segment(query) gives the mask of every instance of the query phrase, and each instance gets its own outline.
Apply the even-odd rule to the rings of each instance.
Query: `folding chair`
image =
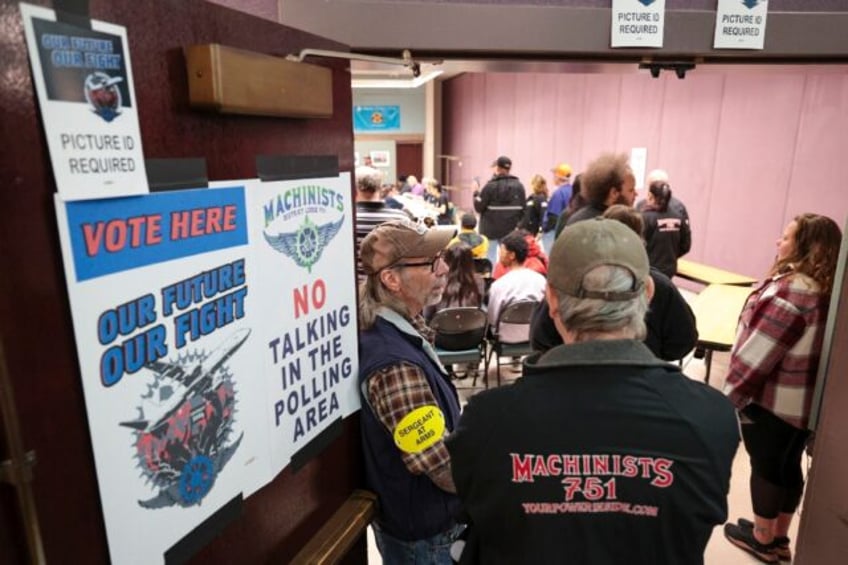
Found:
[[[529,338],[530,326],[532,315],[538,304],[538,301],[530,300],[520,300],[504,306],[499,315],[495,326],[491,328],[491,336],[488,353],[485,365],[487,373],[492,357],[496,358],[497,384],[499,387],[501,383],[500,369],[501,365],[500,360],[501,356],[518,357],[533,353]],[[506,323],[516,326],[524,326],[521,330],[522,340],[505,342],[500,339],[501,326]]]
[[[451,377],[455,377],[451,365],[455,363],[475,363],[479,366],[484,357],[487,316],[485,312],[479,308],[471,307],[455,307],[444,309],[436,313],[430,322],[430,326],[435,332],[435,348],[440,361],[448,368],[448,372]],[[473,378],[472,386],[476,386],[477,374]],[[483,381],[488,385],[487,380]]]

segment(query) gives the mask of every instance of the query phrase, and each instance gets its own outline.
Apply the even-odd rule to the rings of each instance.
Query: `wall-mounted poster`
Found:
[[[377,131],[400,130],[400,117],[401,113],[399,105],[369,105],[367,106],[353,106],[353,121],[354,131]]]
[[[84,394],[111,559],[115,563],[163,563],[164,553],[227,502],[251,493],[270,480],[267,427],[259,407],[265,403],[259,358],[262,308],[253,294],[256,274],[248,242],[247,211],[243,187],[158,193],[126,198],[65,202],[57,195],[56,208]]]
[[[390,167],[390,152],[386,150],[372,150],[370,154],[371,159],[374,167]]]
[[[355,273],[350,175],[345,173],[337,177],[274,182],[260,182],[248,187],[251,222],[250,238],[255,250],[259,283],[251,287],[252,299],[262,306],[260,352],[265,388],[265,410],[270,436],[272,471],[276,473],[286,467],[293,458],[309,450],[309,445],[321,432],[359,409]]]
[[[164,555],[205,520],[233,499],[249,496],[295,460],[301,463],[320,452],[319,435],[359,409],[355,273],[350,175],[283,182],[235,181],[206,189],[171,191],[131,197],[67,202],[56,196],[57,216],[83,387],[111,558],[114,563],[163,563]]]
[[[148,190],[126,30],[120,26],[93,20],[89,29],[58,20],[53,10],[26,4],[20,4],[31,65],[58,193],[63,200],[93,199],[146,193]]]
[[[638,190],[645,188],[644,184],[646,171],[647,159],[647,148],[643,147],[632,147],[630,153],[629,164],[636,180],[635,188]]]

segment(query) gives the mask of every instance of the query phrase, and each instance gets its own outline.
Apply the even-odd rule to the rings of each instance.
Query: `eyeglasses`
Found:
[[[418,267],[429,266],[431,271],[431,272],[435,272],[438,264],[442,259],[442,253],[438,253],[432,260],[427,261],[404,263],[396,263],[389,268],[402,267]]]

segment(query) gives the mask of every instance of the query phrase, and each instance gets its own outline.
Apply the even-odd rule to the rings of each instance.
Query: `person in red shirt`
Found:
[[[522,267],[530,269],[544,276],[547,276],[548,262],[548,258],[544,251],[539,244],[535,237],[522,229],[517,229],[512,233],[518,233],[524,237],[528,247],[527,256]],[[495,265],[492,275],[493,280],[496,280],[510,270],[502,261],[498,261]]]

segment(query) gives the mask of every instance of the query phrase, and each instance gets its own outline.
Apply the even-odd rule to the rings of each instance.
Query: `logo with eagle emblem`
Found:
[[[303,223],[293,232],[270,235],[266,232],[263,232],[265,239],[272,248],[292,259],[298,266],[303,267],[310,273],[313,265],[319,260],[324,249],[339,231],[344,222],[344,215],[337,222],[331,222],[321,225],[317,225],[306,215]]]

